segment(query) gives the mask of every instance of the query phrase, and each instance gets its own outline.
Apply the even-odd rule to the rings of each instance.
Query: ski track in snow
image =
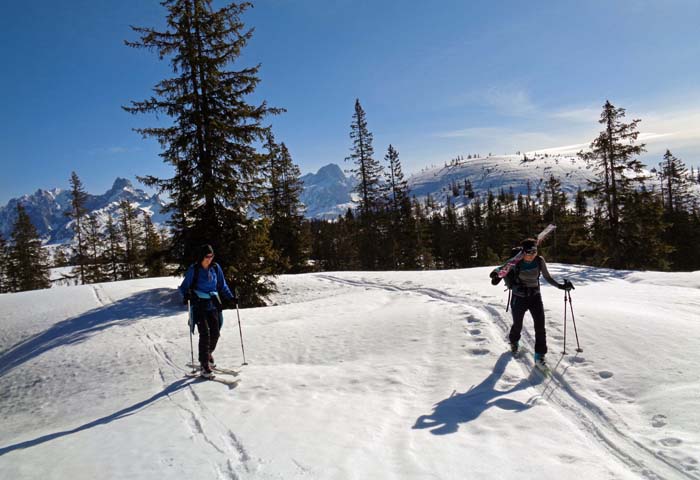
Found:
[[[220,458],[211,465],[217,480],[240,480],[237,470],[241,469],[248,474],[254,472],[256,467],[244,446],[235,435],[207,406],[191,385],[201,381],[195,377],[187,385],[184,395],[186,400],[181,402],[182,394],[167,393],[167,399],[179,409],[182,424],[188,431],[193,443],[206,446],[212,450],[212,459]],[[162,388],[166,390],[175,381],[181,380],[189,371],[176,363],[161,344],[163,340],[148,332],[144,326],[139,326],[137,338],[146,348],[156,364]],[[100,306],[105,307],[114,302],[105,292],[101,285],[92,285],[92,291]],[[224,382],[232,389],[238,382]],[[234,464],[231,459],[238,459],[238,465]]]
[[[186,401],[182,402],[172,395],[168,395],[169,400],[183,412],[182,418],[193,439],[194,443],[203,443],[213,449],[212,459],[220,458],[212,464],[217,479],[226,480],[236,480],[241,479],[236,470],[241,469],[246,473],[254,472],[256,468],[252,459],[245,447],[239,440],[233,431],[226,426],[206,404],[202,398],[191,385],[195,383],[205,382],[195,377],[189,383],[185,392]],[[163,347],[160,340],[144,330],[142,338],[143,342],[153,355],[164,389],[169,383],[169,379],[176,378],[181,378],[189,372],[175,362]],[[235,466],[231,459],[237,459],[239,463]],[[234,388],[238,382],[233,382],[229,387]],[[169,372],[164,371],[165,367]]]
[[[577,364],[585,363],[585,359],[576,354],[568,358],[566,367],[559,371],[565,359],[563,354],[552,370],[552,375],[539,385],[531,382],[531,386],[539,392],[538,398],[531,399],[529,403],[543,399],[549,401],[591,438],[608,451],[624,465],[644,478],[651,480],[664,480],[670,478],[700,479],[700,475],[687,471],[682,464],[666,456],[661,452],[656,452],[633,438],[631,434],[618,427],[616,423],[624,424],[619,418],[611,419],[615,412],[607,412],[590,399],[576,390],[565,378],[566,371]],[[350,279],[321,273],[317,277],[330,282],[342,284],[353,287],[381,289],[387,291],[427,296],[432,299],[462,306],[477,313],[467,315],[468,331],[472,336],[482,333],[479,317],[487,316],[499,330],[495,334],[502,343],[510,328],[510,321],[502,312],[502,307],[486,303],[476,298],[485,298],[475,293],[465,292],[465,296],[458,296],[435,288],[402,286],[366,279]],[[534,370],[534,364],[529,355],[522,355],[523,347],[518,359],[524,372]],[[491,353],[487,348],[473,348],[469,351],[474,355],[485,355]],[[523,337],[529,346],[535,343],[532,335],[524,328]],[[603,378],[611,378],[612,372],[600,371],[599,375]]]

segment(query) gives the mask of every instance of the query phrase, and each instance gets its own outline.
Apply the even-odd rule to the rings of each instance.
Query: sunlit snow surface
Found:
[[[219,365],[241,371],[237,376],[219,374],[220,382],[189,378],[190,343],[185,312],[175,293],[178,278],[161,278],[0,295],[0,479],[352,479],[700,479],[700,374],[697,366],[700,343],[700,273],[625,272],[554,264],[550,268],[556,279],[569,278],[577,288],[571,294],[582,353],[577,353],[571,314],[567,313],[567,355],[563,357],[564,292],[543,284],[552,379],[532,372],[533,329],[529,314],[525,320],[524,355],[515,361],[504,342],[510,323],[503,287],[490,285],[487,268],[423,272],[342,272],[279,277],[272,307],[240,310],[247,365],[243,367],[236,312],[228,310],[216,358]]]

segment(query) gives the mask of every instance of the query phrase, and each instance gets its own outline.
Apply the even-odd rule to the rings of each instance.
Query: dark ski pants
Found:
[[[513,320],[513,324],[509,336],[510,343],[517,343],[520,339],[524,316],[527,311],[531,311],[530,312],[534,321],[535,335],[535,353],[546,354],[548,350],[546,342],[545,317],[541,295],[539,293],[534,295],[524,297],[513,295],[511,302],[511,308]]]
[[[203,308],[197,308],[194,313],[195,319],[199,334],[199,341],[198,345],[199,351],[198,357],[201,365],[208,365],[209,359],[209,355],[215,350],[220,334],[219,312],[216,310],[207,310]]]

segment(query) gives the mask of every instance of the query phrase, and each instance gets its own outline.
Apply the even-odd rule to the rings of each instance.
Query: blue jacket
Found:
[[[189,267],[186,273],[183,281],[179,288],[180,293],[185,297],[190,287],[202,300],[211,299],[211,293],[217,293],[222,295],[227,299],[234,299],[234,296],[227,284],[221,267],[217,263],[212,263],[208,269],[204,269],[200,264],[194,264]],[[199,272],[196,285],[192,285],[194,277],[195,268],[199,268]],[[211,307],[215,306],[212,302]]]

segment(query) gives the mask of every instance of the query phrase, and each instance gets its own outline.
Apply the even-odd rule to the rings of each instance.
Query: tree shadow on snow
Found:
[[[419,416],[412,429],[431,429],[431,433],[435,435],[443,435],[457,432],[460,423],[467,423],[476,419],[487,409],[494,407],[515,412],[519,412],[529,409],[533,405],[502,397],[542,382],[536,375],[531,374],[530,378],[520,380],[516,385],[505,391],[498,390],[494,387],[503,374],[508,363],[512,357],[511,352],[504,352],[499,358],[491,374],[477,386],[464,393],[454,393],[448,398],[437,403],[432,414]]]
[[[580,286],[593,283],[603,282],[608,280],[625,278],[634,272],[630,270],[618,270],[580,265],[556,264],[551,267],[553,276],[560,281],[565,278],[573,282],[575,286]]]
[[[20,342],[0,354],[0,376],[4,375],[15,368],[36,357],[58,347],[78,344],[107,329],[114,327],[125,327],[145,318],[169,316],[177,313],[182,308],[177,300],[177,291],[170,288],[157,288],[143,291],[113,303],[93,309],[78,316],[57,323],[43,332]]]
[[[130,416],[136,413],[163,398],[169,396],[193,383],[197,382],[199,378],[183,378],[169,385],[163,390],[147,399],[111,414],[82,425],[73,429],[52,433],[33,439],[4,447],[0,447],[0,457],[13,451],[29,448],[63,437],[96,427],[96,426],[105,425],[117,420]]]

